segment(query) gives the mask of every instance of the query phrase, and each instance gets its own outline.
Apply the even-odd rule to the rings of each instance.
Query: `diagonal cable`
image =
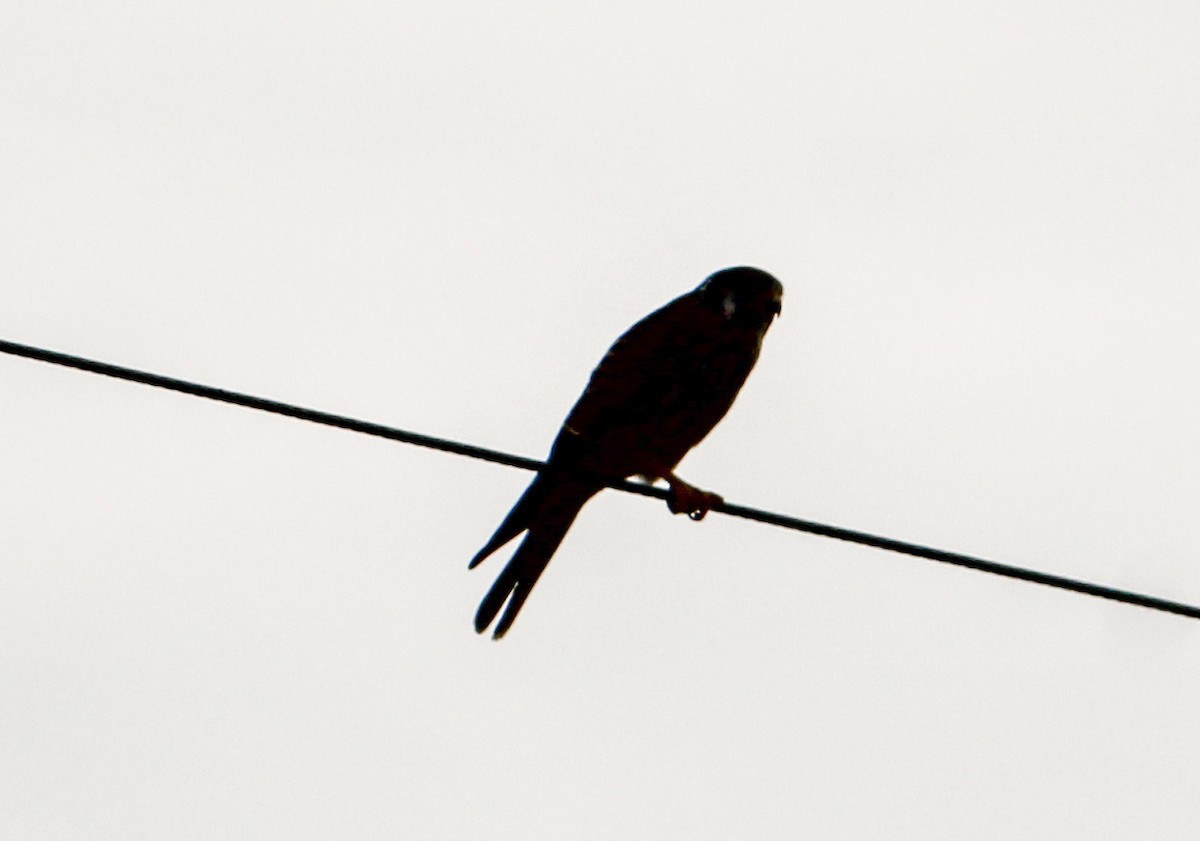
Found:
[[[272,400],[8,341],[0,339],[0,352],[303,420],[537,472],[545,466],[541,461]],[[734,504],[723,503],[711,509],[720,513],[962,567],[1188,617],[1200,619],[1200,607],[979,558]],[[668,491],[639,483],[622,481],[609,484],[614,489],[666,500]]]

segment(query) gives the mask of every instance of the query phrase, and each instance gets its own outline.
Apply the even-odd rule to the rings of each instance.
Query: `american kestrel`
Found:
[[[583,505],[610,482],[636,475],[668,481],[670,496],[667,504],[672,513],[686,513],[698,521],[723,498],[683,482],[672,472],[685,454],[698,444],[728,411],[757,359],[765,333],[781,310],[782,284],[770,274],[751,267],[733,267],[713,273],[700,286],[650,314],[623,334],[603,357],[557,435],[545,465],[493,535],[468,565],[473,568],[520,533],[528,532],[482,602],[474,619],[477,632],[484,632],[508,603],[492,635],[497,639],[505,635]]]

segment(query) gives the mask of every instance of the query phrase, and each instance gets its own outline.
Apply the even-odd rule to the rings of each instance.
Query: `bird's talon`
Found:
[[[667,500],[669,509],[673,514],[686,513],[690,519],[697,522],[703,519],[711,509],[723,503],[723,498],[716,494],[695,488],[682,482],[678,483],[671,486],[671,493]]]

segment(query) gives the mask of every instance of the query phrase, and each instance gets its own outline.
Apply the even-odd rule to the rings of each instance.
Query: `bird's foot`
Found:
[[[724,499],[720,495],[694,487],[684,482],[673,475],[666,476],[669,486],[668,507],[673,514],[685,513],[694,521],[701,521],[709,510],[723,503]]]

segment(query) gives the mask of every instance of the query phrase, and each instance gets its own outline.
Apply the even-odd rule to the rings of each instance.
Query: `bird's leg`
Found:
[[[694,521],[701,521],[709,510],[723,503],[724,499],[720,495],[694,487],[680,479],[670,470],[661,475],[668,482],[670,495],[668,499],[668,507],[673,514],[686,513]]]

